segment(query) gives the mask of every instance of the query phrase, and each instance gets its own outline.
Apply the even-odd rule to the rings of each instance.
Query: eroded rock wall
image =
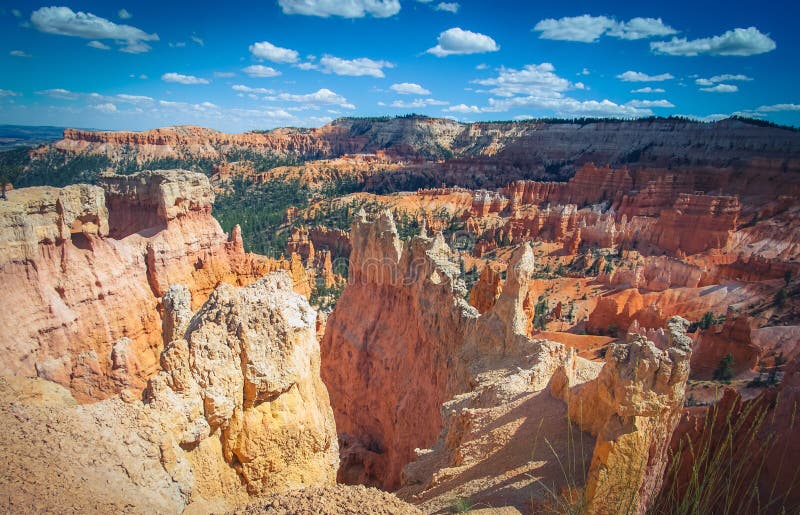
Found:
[[[123,389],[140,390],[157,370],[161,344],[160,298],[172,283],[187,284],[196,309],[219,283],[246,284],[270,271],[290,265],[245,253],[238,227],[228,237],[210,213],[214,196],[207,178],[196,173],[172,170],[101,179],[100,186],[74,185],[60,189],[47,187],[23,188],[8,193],[8,200],[0,203],[0,276],[5,287],[0,310],[0,324],[10,329],[0,333],[0,348],[5,356],[0,362],[2,373],[47,378],[68,387],[80,401],[104,398]]]

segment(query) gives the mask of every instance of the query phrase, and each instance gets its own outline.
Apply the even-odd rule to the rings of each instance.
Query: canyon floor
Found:
[[[7,512],[314,513],[793,513],[800,509],[800,430],[796,421],[800,387],[800,131],[734,119],[711,124],[681,120],[479,123],[408,117],[393,119],[342,119],[316,130],[289,129],[233,135],[189,126],[137,133],[66,130],[61,140],[0,155],[0,167],[14,161],[14,176],[0,204],[0,275],[4,289],[0,315],[0,416],[6,429],[0,473],[0,506]]]

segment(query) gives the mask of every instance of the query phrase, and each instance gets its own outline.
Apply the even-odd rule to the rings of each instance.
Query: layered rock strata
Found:
[[[0,276],[5,287],[0,314],[0,324],[11,329],[0,333],[0,348],[5,356],[0,365],[3,374],[45,377],[68,387],[80,401],[103,398],[124,389],[141,390],[149,377],[155,373],[163,344],[161,340],[160,299],[171,283],[187,284],[196,309],[219,283],[246,284],[274,269],[289,268],[288,264],[245,253],[238,226],[227,236],[210,213],[214,196],[208,181],[203,175],[177,170],[170,170],[101,178],[100,186],[74,185],[59,189],[48,187],[22,188],[8,193],[8,200],[0,203]]]

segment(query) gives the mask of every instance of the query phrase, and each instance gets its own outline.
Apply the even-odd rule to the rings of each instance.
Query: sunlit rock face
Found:
[[[0,323],[9,329],[0,333],[1,367],[3,373],[44,377],[68,387],[80,401],[104,398],[123,389],[141,390],[158,368],[159,354],[163,348],[159,300],[173,283],[187,284],[195,307],[199,306],[219,283],[245,284],[277,268],[288,268],[288,264],[244,253],[239,227],[227,236],[210,213],[214,196],[206,176],[176,169],[102,178],[99,186],[74,185],[59,189],[50,187],[21,188],[8,192],[8,200],[0,203],[0,274],[4,287]]]

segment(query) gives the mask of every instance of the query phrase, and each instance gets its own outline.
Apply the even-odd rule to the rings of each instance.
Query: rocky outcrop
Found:
[[[466,387],[467,374],[457,355],[467,322],[478,314],[463,299],[466,290],[458,277],[459,269],[450,259],[451,252],[440,233],[432,238],[422,234],[405,243],[400,242],[391,213],[386,211],[375,221],[368,221],[363,211],[355,217],[351,231],[351,251],[348,283],[327,323],[322,343],[323,368],[322,375],[329,390],[342,446],[342,465],[338,476],[341,482],[375,484],[391,489],[399,486],[401,469],[413,456],[413,449],[433,442],[441,428],[440,407],[445,400]]]
[[[316,334],[316,314],[302,295],[293,292],[291,279],[286,272],[275,272],[244,288],[221,284],[195,314],[191,313],[188,288],[174,285],[165,296],[165,339],[169,339],[161,356],[161,371],[150,380],[142,402],[129,394],[78,407],[68,391],[50,382],[13,377],[0,379],[0,415],[10,437],[3,440],[4,453],[39,459],[3,461],[0,482],[4,490],[14,494],[0,501],[7,508],[22,509],[22,503],[36,500],[39,511],[81,510],[181,512],[185,509],[220,512],[246,502],[250,497],[305,487],[332,486],[338,464],[336,432],[327,393],[319,375],[320,357]],[[21,490],[11,485],[16,481],[25,486]],[[28,469],[25,480],[15,479]],[[50,466],[58,464],[58,474]]]
[[[316,332],[316,314],[303,297],[293,292],[291,278],[285,273],[278,272],[240,289],[225,283],[215,290],[204,305],[189,321],[185,332],[167,344],[161,358],[162,370],[151,380],[145,395],[145,404],[161,418],[161,424],[170,429],[174,436],[173,449],[191,449],[186,457],[193,470],[196,488],[206,491],[224,490],[240,482],[250,495],[333,482],[338,464],[338,450],[334,423],[326,389],[319,375],[320,360]],[[174,310],[185,310],[186,290],[171,289],[165,304]],[[214,463],[214,458],[228,467],[219,487],[215,485],[215,471],[226,468]],[[186,312],[166,311],[165,317],[186,320]],[[166,465],[178,468],[181,464],[177,461]]]
[[[157,370],[162,345],[162,325],[158,312],[160,300],[172,283],[188,285],[196,309],[219,283],[246,284],[270,271],[290,265],[245,253],[238,226],[227,236],[210,214],[213,196],[208,180],[200,174],[174,170],[102,178],[100,186],[74,185],[60,189],[47,187],[23,188],[8,193],[8,200],[0,203],[0,276],[5,288],[0,311],[0,324],[13,329],[0,333],[1,371],[5,374],[45,377],[68,387],[80,401],[103,398],[127,388],[137,392]],[[115,362],[115,347],[122,337],[126,339],[125,366]]]
[[[731,366],[732,371],[736,374],[756,368],[762,353],[762,349],[752,341],[751,334],[753,321],[748,316],[728,310],[725,321],[721,326],[713,326],[705,330],[700,330],[695,340],[695,345],[691,363],[692,374],[693,378],[711,379],[720,362],[728,354],[732,354],[734,361]]]
[[[489,264],[487,264],[470,291],[469,300],[469,304],[475,307],[480,313],[484,313],[490,309],[500,295],[502,288],[502,278],[500,272],[496,270]]]
[[[606,354],[605,364],[596,379],[569,387],[575,380],[570,366],[565,371],[566,381],[554,383],[553,393],[567,402],[570,417],[583,429],[597,437],[585,489],[586,505],[583,509],[584,513],[617,514],[623,506],[636,513],[645,513],[661,486],[668,457],[669,440],[681,416],[693,342],[685,333],[689,322],[675,316],[667,325],[668,346],[661,350],[653,343],[637,335],[625,344],[612,344]]]
[[[692,344],[685,334],[684,320],[671,321],[665,350],[640,337],[609,349],[604,366],[578,357],[561,344],[528,338],[530,319],[526,309],[535,271],[533,249],[525,243],[512,254],[500,293],[483,314],[465,307],[456,266],[443,239],[418,236],[403,244],[388,212],[371,222],[357,215],[351,232],[352,250],[349,282],[327,325],[323,341],[323,376],[329,386],[343,452],[339,480],[401,487],[397,494],[434,511],[445,508],[455,494],[471,496],[472,501],[530,508],[532,496],[543,510],[554,500],[547,493],[576,485],[583,489],[583,477],[591,478],[584,488],[591,503],[603,513],[623,502],[622,494],[631,494],[638,513],[643,511],[660,485],[666,459],[666,443],[681,412]],[[574,443],[591,435],[596,437],[595,453],[576,456],[566,477],[558,456],[575,449]],[[578,420],[573,401],[592,406],[588,417]],[[540,433],[551,445],[542,444],[531,461],[529,448]],[[518,497],[499,486],[513,479],[521,482]],[[578,423],[584,433],[567,424],[567,415]],[[545,393],[548,386],[559,393],[554,399]],[[632,485],[632,491],[619,492],[621,484]],[[641,461],[642,467],[628,466]]]

